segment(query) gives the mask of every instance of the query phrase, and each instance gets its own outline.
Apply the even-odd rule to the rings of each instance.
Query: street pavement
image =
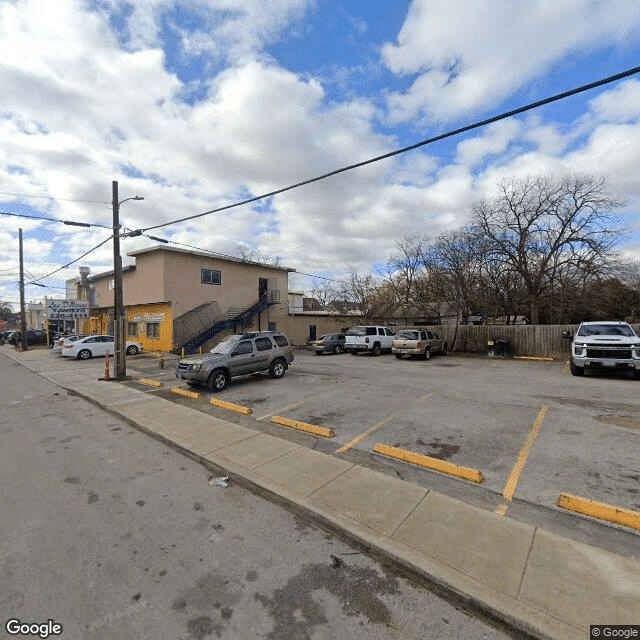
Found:
[[[540,527],[523,523],[344,460],[198,411],[114,382],[99,380],[104,371],[100,360],[77,369],[43,349],[24,352],[3,348],[4,354],[59,386],[85,398],[206,467],[317,522],[375,556],[380,557],[430,584],[433,588],[526,636],[564,640],[591,638],[590,625],[640,625],[640,561],[549,533]],[[129,362],[129,374],[135,377],[134,364]]]

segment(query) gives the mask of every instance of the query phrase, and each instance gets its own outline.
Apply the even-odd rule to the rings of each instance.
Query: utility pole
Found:
[[[127,319],[123,301],[122,259],[120,253],[120,235],[119,208],[121,204],[129,200],[145,200],[140,196],[135,196],[118,201],[118,181],[112,181],[113,234],[114,272],[114,373],[114,379],[119,380],[126,378],[126,325]]]
[[[126,356],[124,322],[123,287],[122,278],[122,259],[120,253],[120,244],[119,240],[120,234],[118,188],[118,182],[113,180],[112,185],[113,229],[114,275],[114,378],[117,380],[126,378]]]
[[[20,299],[21,325],[21,350],[24,351],[27,349],[28,343],[26,319],[26,314],[24,290],[25,290],[24,277],[23,254],[23,249],[22,230],[20,227],[19,232],[19,263],[20,283],[19,281]]]

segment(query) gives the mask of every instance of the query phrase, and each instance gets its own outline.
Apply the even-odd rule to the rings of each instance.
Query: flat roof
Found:
[[[177,247],[170,247],[163,245],[156,245],[154,246],[137,250],[127,253],[127,255],[133,257],[144,254],[160,251],[179,253],[204,257],[215,258],[231,262],[247,264],[282,271],[295,272],[295,269],[282,266],[276,266],[265,263],[257,262],[240,258],[217,253],[212,251],[203,251],[179,248]]]

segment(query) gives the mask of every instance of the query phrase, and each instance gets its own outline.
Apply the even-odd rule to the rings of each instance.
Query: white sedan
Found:
[[[97,356],[113,355],[115,350],[114,337],[110,335],[90,335],[81,338],[71,343],[64,344],[61,355],[81,359],[88,359]],[[126,341],[126,355],[134,355],[142,351],[142,345],[137,342]]]

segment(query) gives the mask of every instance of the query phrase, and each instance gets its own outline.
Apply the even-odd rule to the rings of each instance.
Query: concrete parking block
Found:
[[[564,620],[588,634],[590,624],[640,624],[640,562],[590,546],[538,529],[522,584],[520,596],[522,600]]]
[[[300,447],[275,460],[255,468],[256,472],[282,485],[290,488],[297,493],[307,496],[353,467],[353,463],[309,449],[305,447]]]
[[[259,434],[222,448],[203,457],[215,463],[221,457],[248,469],[252,469],[286,454],[301,446],[269,435],[259,433]]]
[[[535,531],[534,527],[510,519],[506,520],[492,513],[435,492],[431,491],[392,537],[457,569],[465,574],[516,598]]]
[[[386,535],[391,535],[426,495],[428,490],[363,467],[355,466],[310,495],[311,498]]]

